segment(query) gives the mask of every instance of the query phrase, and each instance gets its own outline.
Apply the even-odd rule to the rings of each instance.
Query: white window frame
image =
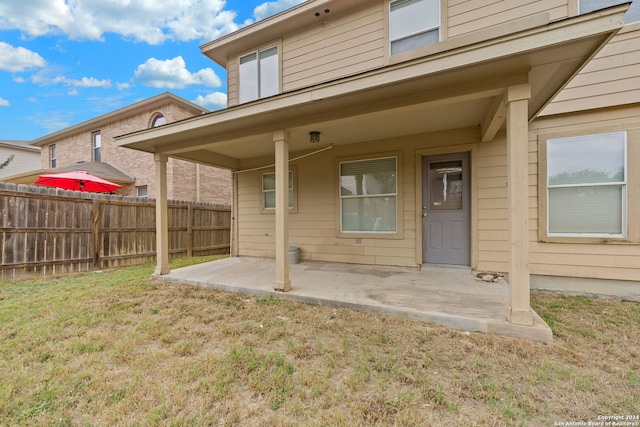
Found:
[[[280,47],[276,44],[268,47],[250,52],[243,55],[238,58],[238,79],[239,83],[238,96],[239,103],[244,103],[271,96],[276,95],[280,92]],[[275,56],[275,65],[267,62],[266,58],[270,58]],[[275,81],[269,79],[269,73],[276,73],[273,77]],[[265,69],[267,65],[275,68],[268,71]],[[275,55],[266,54],[275,49]],[[252,59],[246,59],[252,56],[256,57]],[[273,85],[272,90],[267,85]]]
[[[403,50],[399,52],[393,52],[393,44],[404,40],[408,40],[415,37],[435,31],[437,31],[438,37],[436,43],[442,41],[441,4],[440,0],[391,0],[388,5],[389,27],[388,33],[389,35],[389,54],[392,55],[400,54],[415,49],[413,48]],[[394,29],[393,8],[394,4],[405,2],[432,2],[437,4],[436,14],[437,13],[436,25],[421,28],[410,33],[397,36],[393,36]],[[428,43],[415,48],[431,45],[433,43]]]
[[[55,169],[57,164],[56,157],[56,144],[50,144],[49,147],[49,164],[51,169]]]
[[[627,199],[628,173],[628,156],[627,131],[616,131],[596,134],[578,135],[578,136],[558,138],[550,138],[546,140],[545,159],[545,174],[544,178],[545,182],[546,212],[546,235],[550,237],[591,238],[621,239],[627,237],[628,216],[627,211],[628,200]],[[606,182],[595,182],[572,184],[549,184],[549,173],[548,169],[549,157],[549,145],[557,141],[561,142],[568,139],[587,138],[599,135],[614,135],[619,133],[622,137],[624,159],[623,163],[624,171],[624,177],[623,181]],[[620,187],[622,192],[621,197],[621,232],[616,234],[598,233],[574,233],[550,232],[550,203],[549,190],[561,188],[578,188],[580,187]]]
[[[141,198],[148,198],[148,187],[147,185],[143,185],[141,186],[136,186],[136,197]]]
[[[275,185],[273,189],[265,190],[265,176],[273,176],[275,183],[275,171],[265,172],[261,174],[261,211],[268,213],[275,213],[275,205],[272,207],[267,207],[266,204],[267,198],[265,197],[266,193],[271,193],[275,194]],[[296,186],[295,181],[295,173],[293,169],[290,169],[289,172],[289,211],[293,213],[296,208],[296,194],[295,190]],[[275,195],[273,199],[275,201]]]
[[[400,160],[398,156],[384,156],[353,160],[340,161],[338,164],[338,185],[339,207],[338,213],[340,226],[339,233],[345,235],[396,235],[400,232],[399,225],[401,219],[399,209],[400,204],[399,177],[399,168]],[[368,195],[343,195],[341,190],[342,166],[349,163],[362,163],[383,160],[386,159],[394,159],[395,163],[395,192],[391,193],[384,193]],[[343,209],[345,200],[360,199],[366,200],[376,198],[388,198],[390,197],[395,198],[395,219],[394,230],[345,230],[343,222]]]
[[[99,130],[91,133],[92,143],[92,160],[97,162],[101,162],[102,152],[101,135],[101,131]]]

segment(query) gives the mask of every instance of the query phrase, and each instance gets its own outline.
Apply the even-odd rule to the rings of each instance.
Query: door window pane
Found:
[[[429,210],[463,210],[463,196],[462,198],[463,186],[462,174],[463,172],[462,161],[457,160],[455,161],[436,162],[429,165],[430,201]]]

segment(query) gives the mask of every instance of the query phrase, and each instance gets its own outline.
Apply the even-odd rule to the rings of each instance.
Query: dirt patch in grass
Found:
[[[533,295],[533,308],[552,326],[555,339],[551,345],[480,333],[466,334],[427,324],[341,309],[314,306],[268,298],[256,298],[151,280],[151,265],[75,276],[4,281],[0,287],[0,425],[279,425],[331,426],[502,425],[553,425],[557,422],[598,422],[598,416],[640,414],[640,305],[634,303],[539,294]]]

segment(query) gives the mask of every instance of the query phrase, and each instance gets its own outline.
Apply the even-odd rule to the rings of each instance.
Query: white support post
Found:
[[[275,176],[276,198],[275,207],[276,211],[275,215],[276,239],[276,267],[275,290],[285,292],[291,290],[291,285],[289,271],[289,261],[288,257],[289,247],[289,227],[288,223],[289,203],[289,132],[282,130],[273,133],[273,140],[275,144]]]
[[[157,260],[154,273],[159,276],[170,273],[169,260],[169,249],[168,241],[169,237],[168,230],[168,214],[167,191],[167,165],[168,159],[167,155],[160,153],[154,153],[155,168],[156,176],[156,248]]]
[[[510,323],[521,325],[533,325],[533,316],[530,304],[529,240],[529,218],[528,199],[529,195],[528,180],[528,102],[531,95],[531,89],[529,84],[508,87],[505,93],[507,137],[507,166],[508,200],[509,246],[509,297],[507,311],[507,317]]]

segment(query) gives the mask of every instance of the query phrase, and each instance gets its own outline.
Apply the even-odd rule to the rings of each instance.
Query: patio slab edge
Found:
[[[544,343],[552,343],[553,337],[551,329],[534,310],[534,326],[524,326],[512,324],[506,320],[490,319],[483,319],[460,316],[433,311],[423,311],[409,308],[393,307],[342,301],[324,298],[300,295],[267,289],[259,289],[246,287],[223,285],[201,280],[185,279],[163,275],[153,275],[153,277],[166,282],[195,286],[221,291],[257,297],[275,297],[285,300],[322,306],[348,309],[352,310],[396,317],[408,320],[420,321],[460,331],[477,332],[495,334],[518,338],[522,338]]]

